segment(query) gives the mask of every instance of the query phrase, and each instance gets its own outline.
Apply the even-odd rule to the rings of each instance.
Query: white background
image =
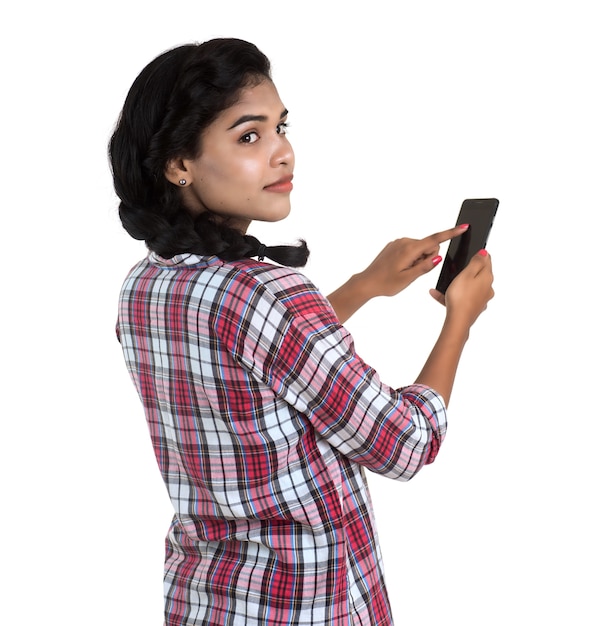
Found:
[[[613,369],[612,254],[615,154],[615,23],[608,1],[318,1],[285,4],[278,1],[74,2],[17,2],[4,9],[1,28],[2,245],[2,571],[0,621],[5,625],[133,626],[161,624],[163,540],[171,513],[150,445],[141,407],[129,380],[114,333],[117,292],[124,274],[145,252],[120,227],[106,157],[106,144],[129,85],[144,65],[169,46],[231,35],[254,41],[271,59],[276,83],[289,112],[297,162],[292,216],[281,224],[255,227],[254,233],[272,244],[306,237],[313,253],[305,272],[326,294],[366,264],[388,240],[404,235],[418,238],[452,225],[463,198],[497,196],[501,204],[489,245],[496,273],[496,297],[476,325],[462,361],[450,409],[450,432],[437,461],[407,485],[370,477],[396,626],[615,624],[613,601]],[[361,355],[394,387],[413,381],[443,322],[443,310],[427,295],[437,276],[433,272],[398,297],[371,302],[348,323]]]

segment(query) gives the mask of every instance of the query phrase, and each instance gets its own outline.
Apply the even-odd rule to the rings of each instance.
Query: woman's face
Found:
[[[290,213],[290,197],[294,165],[294,153],[285,133],[287,112],[273,83],[265,79],[261,83],[243,90],[237,103],[224,111],[203,133],[200,156],[193,160],[179,159],[179,168],[167,170],[167,177],[176,184],[181,177],[187,181],[181,189],[186,206],[196,214],[206,210],[231,219],[233,226],[245,232],[251,220],[274,222],[284,218]]]

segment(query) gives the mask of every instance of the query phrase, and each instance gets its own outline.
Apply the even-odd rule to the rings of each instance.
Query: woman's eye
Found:
[[[249,144],[254,143],[258,138],[258,134],[254,131],[250,131],[252,132],[247,133],[240,138],[240,143],[244,143]]]
[[[285,122],[281,122],[277,127],[277,133],[282,135],[287,133],[289,127],[289,123]]]

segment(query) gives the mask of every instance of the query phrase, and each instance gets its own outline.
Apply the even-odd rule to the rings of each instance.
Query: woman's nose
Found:
[[[272,155],[272,164],[276,165],[280,165],[284,164],[294,166],[294,152],[290,143],[284,135],[279,135],[276,144],[275,149]]]

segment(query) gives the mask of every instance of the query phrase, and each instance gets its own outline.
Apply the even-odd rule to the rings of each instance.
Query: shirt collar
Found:
[[[190,266],[211,261],[215,257],[209,256],[203,256],[191,253],[184,253],[173,256],[169,259],[165,258],[154,252],[150,251],[148,258],[151,263],[158,266],[167,267],[175,267]]]

